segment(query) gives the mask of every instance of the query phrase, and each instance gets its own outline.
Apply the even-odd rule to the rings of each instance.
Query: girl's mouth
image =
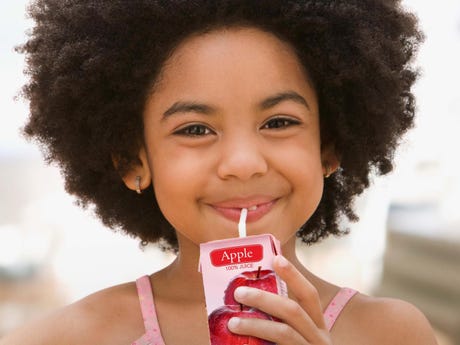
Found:
[[[211,205],[213,209],[217,211],[221,215],[230,220],[236,222],[238,222],[243,208],[247,208],[248,212],[246,220],[248,223],[257,221],[270,212],[278,199],[273,199],[273,200],[250,205],[250,207],[247,203],[240,205],[229,206],[223,205]]]

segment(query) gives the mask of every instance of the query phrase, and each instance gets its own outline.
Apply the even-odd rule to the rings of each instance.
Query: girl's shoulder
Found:
[[[135,282],[115,286],[99,291],[63,308],[56,311],[47,317],[30,323],[16,330],[0,340],[0,345],[26,344],[31,345],[45,345],[64,344],[69,345],[98,344],[125,345],[130,343],[144,332],[144,327]]]
[[[338,343],[359,345],[364,344],[394,345],[398,344],[411,345],[437,345],[434,335],[434,333],[429,322],[421,311],[413,305],[407,302],[397,299],[390,298],[372,297],[358,293],[350,302],[344,311],[343,317],[338,319],[335,325],[332,334],[334,340],[334,335],[341,339]]]

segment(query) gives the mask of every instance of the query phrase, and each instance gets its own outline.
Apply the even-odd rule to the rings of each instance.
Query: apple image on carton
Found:
[[[216,309],[209,315],[208,319],[210,334],[211,345],[276,345],[273,343],[259,338],[236,334],[230,331],[227,326],[229,320],[233,317],[256,318],[271,320],[273,319],[267,314],[257,309],[246,307],[240,304],[238,305],[227,305]]]
[[[241,286],[246,286],[256,288],[270,292],[274,293],[278,293],[277,283],[276,278],[275,272],[268,269],[262,271],[260,265],[258,269],[259,270],[243,272],[231,280],[225,292],[224,299],[224,305],[238,305],[239,303],[234,298],[234,293],[235,289]]]

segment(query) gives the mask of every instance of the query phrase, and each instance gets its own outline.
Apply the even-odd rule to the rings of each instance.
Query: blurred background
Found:
[[[460,212],[456,211],[460,203],[460,166],[458,151],[460,147],[460,106],[459,86],[460,72],[460,4],[458,0],[425,1],[421,0],[407,0],[403,3],[418,14],[426,39],[417,60],[423,74],[415,89],[418,102],[418,118],[416,127],[406,138],[397,155],[397,168],[390,176],[374,178],[373,186],[355,203],[362,220],[351,226],[351,235],[340,239],[330,239],[312,247],[298,246],[299,255],[313,272],[339,285],[349,286],[371,295],[404,298],[419,307],[429,318],[436,330],[440,345],[460,345]],[[172,255],[163,253],[155,247],[140,249],[138,241],[107,230],[89,212],[79,209],[64,191],[62,179],[57,168],[45,164],[38,149],[21,138],[20,129],[28,115],[27,104],[14,98],[25,81],[22,71],[24,67],[23,57],[13,51],[13,47],[25,40],[25,31],[32,25],[25,17],[26,0],[0,0],[0,117],[0,336],[15,327],[102,288],[134,279],[161,268],[173,259]]]

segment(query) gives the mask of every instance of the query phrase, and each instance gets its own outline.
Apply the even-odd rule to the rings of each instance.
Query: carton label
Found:
[[[228,331],[227,324],[229,317],[233,316],[248,317],[254,317],[267,320],[276,320],[272,316],[252,307],[241,304],[234,299],[234,292],[240,286],[247,286],[286,296],[287,292],[285,284],[275,273],[272,266],[273,257],[280,252],[280,244],[272,235],[268,234],[250,236],[213,241],[200,244],[200,259],[199,268],[202,273],[208,319],[208,323],[210,338],[210,345],[262,344],[271,345],[276,344],[256,338],[235,334]]]
[[[218,249],[214,250],[210,252],[210,259],[213,266],[218,267],[242,263],[257,262],[263,260],[263,246],[259,244],[250,245],[230,247]]]

